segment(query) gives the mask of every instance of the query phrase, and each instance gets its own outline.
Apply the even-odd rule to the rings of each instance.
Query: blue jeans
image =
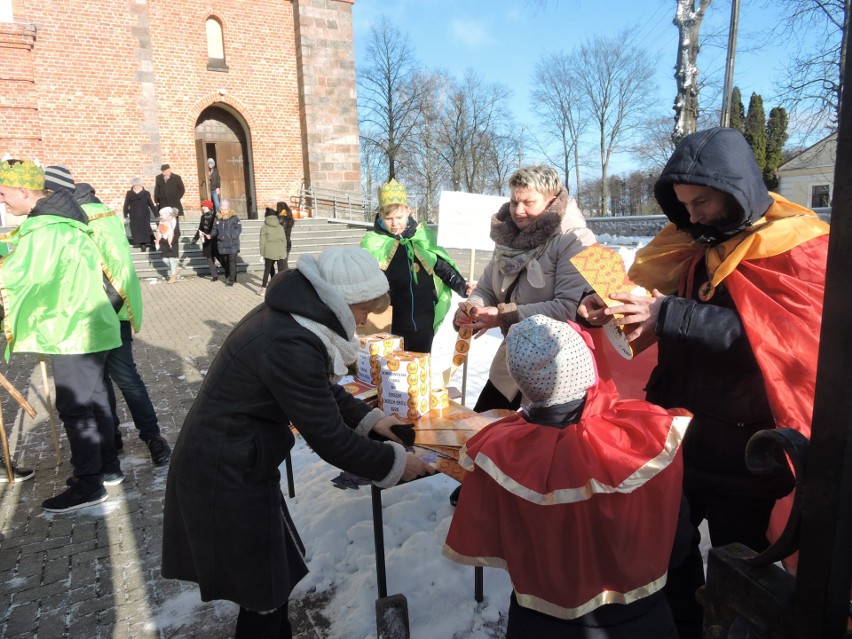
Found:
[[[105,368],[105,381],[112,380],[120,389],[141,439],[146,442],[153,437],[160,435],[160,430],[156,413],[144,383],[137,370],[132,351],[132,330],[130,321],[120,321],[122,346],[107,352]],[[118,424],[115,393],[111,383],[106,383],[114,424]]]
[[[218,193],[214,190],[211,196],[214,204],[214,212],[218,212],[220,209],[220,197]]]

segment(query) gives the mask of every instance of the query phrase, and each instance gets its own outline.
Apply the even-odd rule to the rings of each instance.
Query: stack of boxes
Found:
[[[377,386],[377,392],[380,409],[387,414],[395,414],[404,419],[415,419],[433,410],[442,410],[449,407],[449,398],[445,388],[432,389],[430,354],[404,351],[403,338],[387,333],[379,333],[373,335],[362,337],[357,363],[357,379]]]

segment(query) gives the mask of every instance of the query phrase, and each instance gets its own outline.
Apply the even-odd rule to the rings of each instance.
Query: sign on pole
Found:
[[[490,251],[494,249],[494,242],[490,237],[490,219],[509,198],[502,196],[495,196],[456,192],[444,191],[440,194],[438,220],[438,244],[446,248],[472,249]]]

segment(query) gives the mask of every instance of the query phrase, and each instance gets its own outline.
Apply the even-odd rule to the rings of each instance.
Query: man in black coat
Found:
[[[172,173],[169,163],[161,165],[161,174],[157,176],[155,181],[154,200],[158,210],[165,207],[172,207],[178,209],[178,216],[184,216],[181,199],[185,193],[185,188],[180,176]]]

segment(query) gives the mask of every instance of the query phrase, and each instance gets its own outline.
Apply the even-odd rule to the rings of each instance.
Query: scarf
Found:
[[[561,232],[561,225],[570,200],[567,190],[563,188],[550,205],[523,230],[519,229],[511,218],[509,203],[504,204],[492,218],[490,236],[495,242],[494,258],[498,271],[502,277],[501,292],[505,292],[512,281],[516,280],[522,271],[526,270],[529,283],[535,288],[542,288],[545,284],[543,272],[538,259],[545,251],[550,237]]]
[[[355,337],[355,321],[351,311],[341,294],[321,277],[316,259],[313,255],[306,254],[300,257],[296,267],[309,281],[322,301],[332,312],[339,321],[346,334],[353,336],[347,339],[323,324],[296,314],[290,314],[298,324],[318,337],[325,347],[331,361],[329,375],[335,383],[348,372],[348,366],[356,361],[360,343]]]

